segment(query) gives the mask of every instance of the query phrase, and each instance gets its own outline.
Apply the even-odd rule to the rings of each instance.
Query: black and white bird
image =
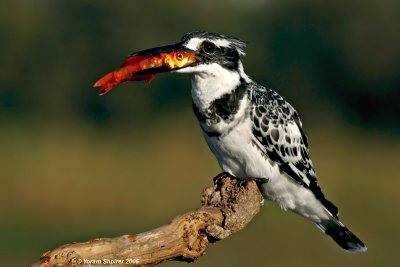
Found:
[[[308,141],[296,110],[277,93],[252,81],[244,71],[241,59],[245,54],[245,43],[236,38],[203,31],[196,31],[184,35],[179,43],[172,45],[145,50],[132,55],[143,56],[159,54],[164,52],[183,51],[194,53],[199,58],[196,62],[169,69],[177,73],[191,74],[193,108],[200,125],[201,131],[205,139],[223,171],[240,180],[255,178],[260,182],[264,179],[265,183],[259,183],[259,187],[265,199],[275,201],[283,210],[290,210],[308,219],[329,236],[340,246],[350,252],[362,252],[367,250],[363,242],[339,221],[337,207],[326,199],[319,186],[310,156]]]

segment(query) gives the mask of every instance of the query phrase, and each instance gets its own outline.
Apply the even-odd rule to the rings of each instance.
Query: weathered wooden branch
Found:
[[[225,177],[220,185],[207,188],[203,191],[201,201],[203,206],[197,210],[176,217],[170,224],[136,235],[126,235],[114,238],[100,238],[82,243],[73,243],[62,246],[43,254],[39,262],[33,264],[34,267],[63,266],[108,265],[119,266],[153,266],[165,261],[182,261],[191,262],[204,255],[208,243],[223,239],[244,228],[259,211],[263,203],[263,199],[255,182],[251,181],[242,186],[236,186],[236,180]]]

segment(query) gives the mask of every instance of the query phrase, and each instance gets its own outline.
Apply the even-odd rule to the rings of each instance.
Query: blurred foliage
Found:
[[[180,77],[167,78],[160,74],[150,90],[141,89],[144,85],[124,85],[119,90],[104,97],[96,97],[91,87],[94,81],[106,72],[119,66],[130,52],[177,41],[184,33],[198,29],[203,29],[233,35],[249,42],[247,52],[249,56],[244,59],[246,71],[257,81],[268,86],[275,88],[302,110],[310,110],[308,117],[318,114],[315,110],[327,106],[330,112],[341,115],[351,123],[357,122],[367,127],[382,127],[389,130],[399,130],[400,116],[400,107],[397,103],[400,96],[400,33],[399,2],[394,0],[374,1],[233,1],[155,1],[86,1],[17,0],[2,2],[0,36],[1,40],[0,119],[5,120],[38,120],[43,121],[82,120],[99,124],[112,123],[132,124],[152,118],[166,107],[179,108],[187,103],[190,96],[188,79]]]
[[[119,66],[130,52],[176,42],[184,33],[200,29],[236,36],[248,42],[247,55],[243,60],[246,72],[257,82],[275,89],[297,108],[310,135],[311,153],[323,188],[329,198],[339,206],[345,222],[365,241],[370,250],[365,254],[353,255],[346,254],[308,222],[294,214],[282,212],[274,205],[267,205],[246,230],[210,247],[209,254],[192,266],[264,266],[267,260],[269,265],[288,266],[392,266],[396,257],[400,223],[397,166],[399,161],[400,105],[400,2],[395,0],[337,1],[219,0],[188,1],[180,0],[93,1],[85,0],[3,0],[0,4],[0,187],[0,251],[5,254],[0,260],[1,266],[17,266],[26,265],[37,259],[42,252],[67,242],[81,241],[100,236],[112,236],[143,231],[167,222],[176,214],[198,207],[200,189],[211,184],[211,177],[220,171],[201,136],[195,119],[191,112],[190,79],[182,75],[159,74],[148,89],[143,83],[125,84],[103,97],[98,97],[91,85],[103,74]],[[169,262],[166,266],[182,265]]]

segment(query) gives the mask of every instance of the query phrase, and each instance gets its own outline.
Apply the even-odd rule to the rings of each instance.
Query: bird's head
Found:
[[[197,74],[205,73],[212,75],[218,69],[223,69],[231,71],[240,71],[241,65],[240,58],[244,53],[245,43],[236,38],[218,34],[202,31],[196,31],[184,35],[179,43],[144,50],[131,54],[120,68],[107,74],[96,82],[94,87],[101,87],[99,94],[105,94],[118,84],[127,81],[133,81],[146,80],[148,84],[157,73],[169,71],[180,73]]]
[[[238,70],[240,63],[240,57],[245,55],[244,51],[246,44],[237,38],[227,36],[203,31],[195,31],[187,34],[183,36],[180,45],[195,52],[200,61],[195,63],[192,65],[182,69],[176,70],[176,72],[185,73],[192,73],[213,72],[214,68],[218,66],[219,67],[234,71]]]

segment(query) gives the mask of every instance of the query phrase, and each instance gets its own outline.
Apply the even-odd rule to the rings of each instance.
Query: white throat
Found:
[[[240,83],[241,74],[237,71],[227,70],[229,69],[224,68],[218,64],[214,63],[209,65],[201,66],[203,70],[199,69],[195,72],[192,78],[192,88],[191,90],[192,98],[197,107],[202,111],[206,109],[210,104],[210,103],[228,93],[232,92]],[[248,78],[247,76],[244,78]]]

